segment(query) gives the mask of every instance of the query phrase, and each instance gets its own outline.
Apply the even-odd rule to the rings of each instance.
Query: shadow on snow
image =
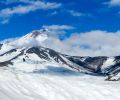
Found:
[[[49,66],[45,69],[37,69],[33,71],[33,73],[38,74],[46,74],[51,75],[64,76],[79,76],[84,75],[79,72],[74,70],[67,69],[69,68],[61,67],[55,67]]]

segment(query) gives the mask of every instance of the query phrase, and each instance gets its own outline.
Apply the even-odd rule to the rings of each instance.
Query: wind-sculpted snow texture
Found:
[[[120,98],[120,94],[119,96],[120,90],[119,80],[118,82],[113,82],[103,81],[104,78],[102,77],[86,75],[67,70],[65,72],[61,71],[58,71],[54,72],[47,69],[46,69],[45,73],[44,71],[38,71],[40,70],[31,73],[27,73],[15,70],[16,69],[11,69],[7,68],[9,69],[0,69],[0,99],[3,100],[47,100],[119,100]]]
[[[120,56],[112,57],[101,56],[97,57],[89,57],[71,56],[64,54],[58,52],[49,48],[42,47],[40,44],[48,38],[46,34],[46,30],[41,30],[37,31],[34,31],[18,39],[9,42],[5,42],[0,45],[0,100],[55,100],[120,100],[119,91],[120,93],[120,87],[119,83],[120,77]],[[19,43],[17,46],[14,44]],[[22,41],[21,43],[19,42]]]

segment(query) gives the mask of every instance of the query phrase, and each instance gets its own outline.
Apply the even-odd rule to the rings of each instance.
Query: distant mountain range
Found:
[[[0,67],[5,67],[16,68],[16,69],[28,72],[31,72],[37,69],[43,69],[49,67],[49,66],[62,67],[69,68],[67,69],[73,70],[79,73],[79,72],[92,75],[108,76],[107,80],[115,81],[120,80],[119,74],[120,70],[120,56],[110,57],[103,56],[93,57],[89,57],[73,56],[69,56],[69,55],[58,52],[49,48],[43,47],[40,45],[42,42],[47,40],[47,38],[49,38],[47,34],[47,30],[45,29],[43,30],[37,30],[30,33],[20,38],[8,42],[4,42],[0,44]]]

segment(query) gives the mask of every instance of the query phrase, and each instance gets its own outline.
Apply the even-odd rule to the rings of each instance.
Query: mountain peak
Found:
[[[45,34],[48,32],[47,29],[43,29],[41,30],[35,30],[31,32],[31,37],[35,38],[40,35]]]
[[[35,30],[27,34],[26,35],[14,40],[9,42],[10,43],[4,43],[10,46],[12,46],[12,48],[27,48],[36,46],[40,46],[42,42],[43,42],[48,38],[48,34],[47,36],[48,32],[47,29],[43,29],[39,30]]]

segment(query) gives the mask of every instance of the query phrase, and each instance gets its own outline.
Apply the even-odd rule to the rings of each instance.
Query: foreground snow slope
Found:
[[[67,73],[63,71],[62,72],[58,71],[52,71],[42,72],[38,70],[32,73],[27,73],[13,69],[7,68],[8,69],[1,68],[0,71],[0,100],[120,100],[120,94],[119,96],[120,90],[119,80],[118,82],[103,81],[103,77],[93,76],[77,73],[73,71],[68,70]]]

